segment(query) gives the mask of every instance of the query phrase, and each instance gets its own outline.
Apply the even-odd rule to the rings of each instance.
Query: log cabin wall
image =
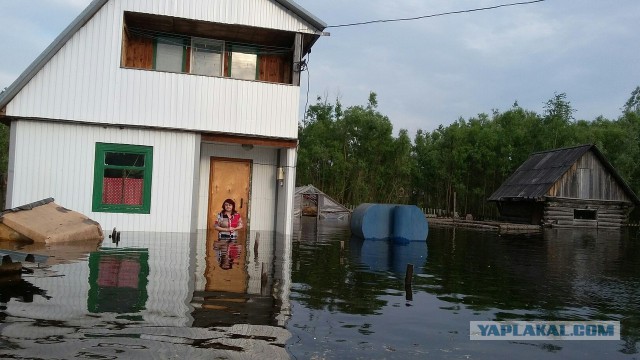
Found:
[[[608,169],[604,167],[602,163],[595,155],[592,151],[588,151],[574,163],[568,171],[557,181],[553,185],[545,195],[555,197],[606,200],[611,200],[628,202],[632,201],[625,191],[616,180]]]
[[[532,201],[504,201],[498,203],[500,214],[500,220],[515,223],[539,225],[543,217],[543,211],[544,205],[542,202]]]
[[[628,215],[631,209],[632,203],[628,202],[574,199],[560,198],[548,198],[544,210],[544,215],[543,224],[555,227],[582,227],[605,228],[619,228],[627,221]]]

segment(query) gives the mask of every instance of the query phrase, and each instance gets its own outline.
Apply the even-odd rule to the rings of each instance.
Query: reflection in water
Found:
[[[89,259],[89,285],[88,310],[93,313],[136,313],[143,310],[148,298],[147,290],[149,269],[148,260],[148,249],[104,249],[99,252],[91,253]]]
[[[284,345],[291,334],[282,327],[288,317],[289,309],[283,284],[288,283],[288,269],[277,264],[275,253],[284,253],[290,238],[270,233],[247,233],[246,237],[224,245],[202,232],[196,234],[122,233],[119,243],[103,242],[103,247],[68,244],[53,247],[28,245],[36,253],[52,255],[46,265],[34,268],[33,274],[23,274],[19,282],[5,288],[0,285],[0,300],[6,301],[0,309],[0,358],[68,359],[73,358],[130,359],[159,359],[179,357],[189,359],[232,358],[240,356],[274,358],[288,358]]]
[[[325,232],[323,236],[301,236],[294,239],[292,301],[296,311],[288,325],[296,341],[289,342],[288,349],[297,358],[453,358],[513,358],[528,359],[551,358],[624,358],[637,356],[640,335],[640,243],[626,231],[552,230],[533,236],[500,236],[493,232],[431,228],[426,249],[416,249],[403,253],[386,242],[354,242],[347,232],[334,231],[331,235],[319,227],[317,233]],[[507,342],[470,342],[469,337],[469,320],[620,320],[622,327],[622,341]],[[406,262],[416,264],[412,299],[404,296],[403,280]],[[349,240],[349,246],[344,249],[342,243]],[[321,223],[305,225],[322,227]]]
[[[466,231],[432,228],[426,244],[397,247],[386,242],[362,243],[352,242],[347,223],[302,219],[296,224],[297,234],[292,238],[265,232],[251,232],[238,241],[237,262],[224,271],[216,251],[216,239],[205,234],[176,234],[122,233],[120,244],[103,243],[105,247],[67,252],[58,249],[47,265],[0,288],[0,358],[66,359],[77,358],[129,359],[292,358],[304,359],[383,358],[390,359],[459,358],[580,359],[587,358],[637,359],[640,334],[640,242],[635,233],[568,230],[550,230],[535,236],[499,236],[495,233]],[[619,320],[622,324],[622,341],[577,341],[547,342],[469,341],[469,320]],[[413,298],[406,297],[404,282],[405,264],[414,263]]]
[[[413,264],[416,270],[413,274],[420,274],[425,264],[427,256],[427,244],[423,241],[414,241],[402,244],[389,240],[363,240],[353,236],[350,240],[350,250],[352,259],[369,267],[370,270],[378,272],[384,272],[388,271],[398,275],[404,276],[408,264]]]
[[[247,284],[248,276],[246,266],[246,237],[242,236],[244,232],[236,239],[217,239],[217,231],[208,231],[206,241],[206,262],[205,275],[206,281],[205,290],[210,291],[219,291],[235,293],[245,293],[247,290]]]
[[[48,300],[50,297],[46,295],[46,291],[35,286],[29,282],[21,279],[19,275],[10,275],[8,276],[3,276],[0,280],[0,303],[3,303],[0,306],[2,310],[6,309],[5,304],[14,299],[21,302],[32,303],[35,295],[40,296]]]

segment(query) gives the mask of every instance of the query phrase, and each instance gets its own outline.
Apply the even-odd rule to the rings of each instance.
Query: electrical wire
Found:
[[[505,7],[533,4],[545,1],[546,0],[534,0],[530,1],[511,3],[492,6],[472,9],[446,12],[435,14],[407,18],[385,19],[368,21],[360,22],[326,26],[326,28],[334,28],[355,26],[372,24],[377,23],[397,22],[404,21],[410,21],[441,16],[473,12],[489,10]]]
[[[305,120],[306,122],[307,116],[307,110],[309,101],[310,83],[310,76],[309,65],[308,67],[310,60],[310,51],[307,55],[307,60],[306,64],[307,64],[306,70],[307,76],[307,84],[306,95],[306,99],[303,116],[303,120]]]

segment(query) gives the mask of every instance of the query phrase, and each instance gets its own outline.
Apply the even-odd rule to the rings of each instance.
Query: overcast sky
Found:
[[[301,109],[307,104],[307,75],[309,75],[309,104],[314,103],[317,96],[326,97],[332,102],[339,98],[344,106],[365,105],[370,91],[378,93],[379,111],[390,118],[395,132],[404,127],[412,138],[417,129],[431,131],[441,124],[446,126],[461,117],[465,119],[494,110],[506,111],[516,100],[523,108],[541,113],[545,102],[557,93],[566,93],[578,119],[592,120],[600,115],[614,120],[633,89],[640,84],[640,50],[638,46],[640,31],[640,0],[547,0],[539,3],[418,20],[326,29],[331,35],[320,38],[310,54],[308,73],[302,76]],[[0,0],[0,22],[3,26],[3,35],[0,39],[0,89],[9,86],[21,73],[88,4],[91,0]],[[506,4],[514,1],[479,0],[296,0],[299,4],[330,26],[363,21],[413,17]]]

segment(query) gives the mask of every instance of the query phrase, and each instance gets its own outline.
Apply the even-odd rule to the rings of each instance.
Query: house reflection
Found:
[[[148,297],[147,291],[149,268],[148,260],[149,256],[147,249],[103,249],[102,251],[91,253],[89,259],[89,267],[90,271],[89,282],[88,310],[93,313],[103,313],[107,312],[118,313],[137,313],[145,308]]]
[[[247,289],[247,284],[248,276],[246,268],[246,234],[242,233],[237,239],[231,240],[217,238],[217,231],[208,231],[206,238],[206,264],[204,275],[206,282],[204,289],[206,291],[217,291],[235,293],[245,293]]]
[[[197,327],[227,326],[237,324],[266,325],[284,325],[288,312],[288,300],[283,301],[282,290],[283,280],[281,262],[286,257],[285,252],[291,249],[286,245],[286,237],[272,232],[241,232],[236,240],[219,240],[216,231],[207,231],[204,239],[197,240],[199,248],[196,252],[196,277],[194,293],[191,301],[193,322],[192,326]],[[205,249],[199,246],[205,243]],[[275,261],[278,254],[279,262]]]

